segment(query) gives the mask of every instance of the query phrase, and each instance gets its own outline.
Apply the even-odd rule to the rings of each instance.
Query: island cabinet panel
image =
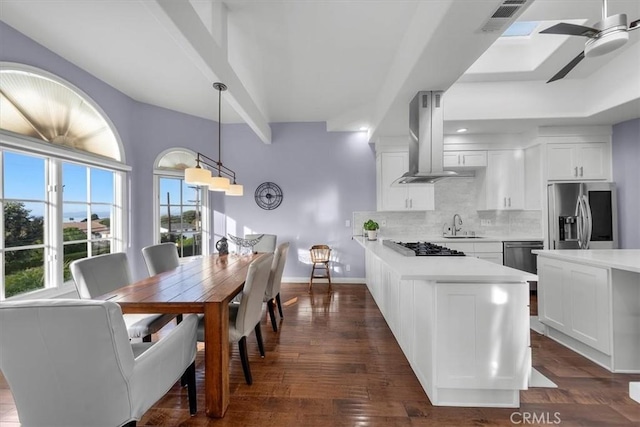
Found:
[[[403,346],[403,350],[409,361],[419,381],[433,404],[437,406],[437,390],[435,384],[437,379],[436,350],[436,314],[432,309],[435,305],[435,287],[423,281],[412,281],[412,287],[414,290],[414,327],[412,336],[413,346],[413,351],[408,353]]]
[[[416,301],[415,298],[413,282],[404,280],[400,281],[399,292],[400,297],[399,302],[399,343],[403,350],[408,355],[413,355],[414,347],[414,319],[416,311],[422,308],[422,301]]]
[[[553,262],[549,262],[546,260],[538,259],[538,267],[539,282],[543,282],[549,286],[538,287],[538,297],[539,305],[538,309],[539,315],[539,320],[545,324],[562,331],[570,329],[565,325],[565,309],[564,304],[568,297],[564,295],[566,286],[564,285],[563,274],[563,265]]]
[[[531,365],[531,355],[529,344],[528,286],[527,282],[507,283],[492,282],[454,283],[403,278],[394,263],[388,263],[370,251],[366,251],[366,282],[369,290],[407,359],[432,403],[439,406],[464,406],[519,407],[519,390],[527,389],[527,380]]]
[[[436,346],[439,363],[437,386],[443,388],[513,389],[526,387],[528,370],[531,362],[527,339],[529,326],[527,321],[528,311],[528,293],[526,288],[521,286],[507,286],[500,284],[479,285],[446,283],[436,285],[437,331],[437,342]]]
[[[563,333],[607,355],[611,355],[611,288],[608,269],[571,263],[541,257],[538,261],[539,283],[539,316],[542,323]]]

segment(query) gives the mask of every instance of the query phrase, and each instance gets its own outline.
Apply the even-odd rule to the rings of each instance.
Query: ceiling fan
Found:
[[[607,17],[607,0],[603,0],[602,16],[602,20],[594,25],[593,28],[584,26],[567,23],[560,23],[539,32],[542,34],[552,34],[571,35],[587,37],[585,44],[585,49],[549,80],[546,82],[549,83],[564,78],[579,62],[586,57],[594,57],[606,54],[624,45],[628,40],[630,31],[640,28],[640,19],[633,21],[627,27],[627,18],[626,14],[618,14]]]

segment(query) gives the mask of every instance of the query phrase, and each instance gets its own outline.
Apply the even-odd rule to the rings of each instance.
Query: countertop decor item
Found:
[[[364,229],[367,233],[367,239],[370,240],[377,240],[377,232],[379,228],[379,224],[372,220],[370,219],[364,223],[363,227]]]
[[[264,182],[258,186],[255,192],[255,200],[259,207],[266,210],[272,210],[277,208],[281,203],[283,198],[283,194],[281,188],[276,184],[272,182]]]
[[[250,239],[246,239],[229,234],[229,239],[233,242],[240,247],[239,253],[242,255],[247,254],[253,253],[253,246],[257,244],[261,240],[263,236],[262,234],[255,238]]]
[[[221,150],[221,92],[227,90],[227,85],[217,82],[212,85],[219,92],[218,97],[218,160],[215,160],[201,153],[197,152],[196,164],[196,168],[189,168],[185,169],[185,182],[188,184],[202,186],[208,186],[210,191],[223,191],[226,195],[233,196],[243,196],[243,186],[236,183],[236,173],[222,163]],[[217,170],[217,176],[213,177],[211,172]],[[207,168],[202,168],[203,164]],[[233,184],[229,179],[233,179]]]

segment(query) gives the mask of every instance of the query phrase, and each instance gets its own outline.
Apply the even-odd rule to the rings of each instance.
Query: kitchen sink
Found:
[[[470,235],[443,235],[444,238],[451,239],[479,239],[483,238],[482,236]]]

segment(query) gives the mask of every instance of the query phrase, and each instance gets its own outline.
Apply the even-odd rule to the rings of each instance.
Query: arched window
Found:
[[[115,128],[99,106],[86,94],[71,84],[45,71],[19,64],[0,62],[0,257],[2,262],[0,300],[29,293],[29,298],[54,296],[74,289],[68,267],[73,260],[105,253],[121,251],[125,249],[125,177],[130,168],[124,162],[124,152]]]
[[[210,232],[208,208],[208,192],[196,186],[192,186],[184,182],[184,168],[195,166],[196,153],[188,149],[182,148],[173,148],[163,152],[157,157],[154,167],[155,218],[154,225],[154,243],[169,242],[175,242],[181,257],[209,254],[209,240]]]

